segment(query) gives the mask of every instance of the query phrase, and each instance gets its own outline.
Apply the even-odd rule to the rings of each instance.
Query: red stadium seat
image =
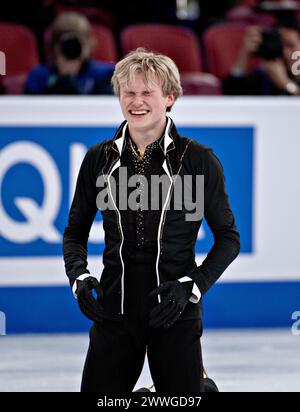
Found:
[[[27,74],[21,74],[19,75],[10,75],[12,76],[7,75],[2,77],[1,81],[1,85],[3,89],[5,94],[10,95],[19,95],[23,94],[24,90],[24,85],[26,81],[27,77]]]
[[[202,70],[202,65],[200,52],[196,35],[189,29],[165,24],[164,24],[139,24],[129,26],[121,32],[121,45],[123,53],[126,54],[130,51],[139,47],[144,47],[149,50],[151,50],[165,54],[172,58],[176,63],[181,73],[190,72],[198,72]]]
[[[207,73],[187,73],[181,75],[181,82],[183,90],[183,95],[222,95],[222,86],[221,82],[218,78],[211,74]]]
[[[39,63],[38,51],[36,41],[34,35],[31,30],[21,25],[10,23],[0,23],[0,50],[5,53],[6,67],[6,75],[1,77],[1,82],[5,93],[20,94],[23,92],[23,84],[29,71]]]
[[[116,63],[118,56],[117,50],[114,37],[112,31],[104,26],[93,24],[92,27],[92,34],[95,41],[95,45],[93,51],[93,56],[95,59],[109,62]]]
[[[34,35],[31,30],[21,25],[10,23],[0,23],[0,50],[6,54],[6,75],[17,75],[29,72],[28,71],[39,63],[38,51],[36,41]]]
[[[239,2],[243,5],[245,5],[251,7],[256,7],[258,4],[258,0],[242,0]]]
[[[220,24],[209,27],[204,33],[203,38],[203,43],[205,51],[208,71],[218,77],[223,79],[228,75],[242,45],[247,25],[245,24],[225,23],[227,24]],[[251,66],[252,67],[254,63],[252,61]]]

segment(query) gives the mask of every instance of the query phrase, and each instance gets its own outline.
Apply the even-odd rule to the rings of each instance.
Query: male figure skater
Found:
[[[83,373],[81,391],[117,391],[132,392],[142,370],[146,351],[153,382],[157,391],[201,392],[203,388],[203,370],[200,341],[202,333],[202,311],[201,298],[239,253],[239,236],[225,189],[223,168],[212,150],[178,133],[174,123],[167,115],[182,91],[178,69],[169,57],[138,48],[117,63],[112,80],[115,93],[118,97],[125,120],[120,126],[112,140],[106,140],[91,147],[82,162],[63,242],[63,249],[66,271],[81,311],[94,322],[90,332],[90,342]],[[90,229],[98,208],[101,209],[105,234],[104,266],[100,281],[87,268],[87,242]],[[214,236],[214,244],[202,264],[196,267],[194,245],[204,216]],[[94,298],[93,289],[98,296]]]

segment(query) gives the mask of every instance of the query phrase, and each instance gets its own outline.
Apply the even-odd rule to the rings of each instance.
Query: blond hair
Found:
[[[143,74],[146,85],[156,79],[158,80],[161,86],[163,96],[175,95],[175,99],[182,95],[182,90],[178,68],[172,59],[165,55],[161,54],[141,48],[137,48],[136,50],[132,51],[116,64],[113,76],[111,81],[113,86],[114,92],[117,96],[120,96],[120,86],[123,84],[127,84],[133,78],[134,74],[138,73]]]

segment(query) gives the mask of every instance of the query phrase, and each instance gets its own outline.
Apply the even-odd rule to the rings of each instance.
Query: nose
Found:
[[[135,98],[134,96],[132,104],[135,106],[139,107],[143,105],[143,99],[141,95],[135,95]]]

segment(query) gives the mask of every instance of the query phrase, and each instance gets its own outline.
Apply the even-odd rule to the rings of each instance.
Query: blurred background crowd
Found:
[[[181,73],[184,95],[300,95],[300,1],[282,0],[265,1],[257,0],[146,0],[142,2],[135,0],[28,0],[24,1],[2,0],[0,14],[0,49],[2,61],[2,72],[0,76],[0,94],[16,95],[20,94],[41,95],[72,95],[113,94],[110,81],[116,62],[131,50],[140,47],[164,53],[174,59]]]

